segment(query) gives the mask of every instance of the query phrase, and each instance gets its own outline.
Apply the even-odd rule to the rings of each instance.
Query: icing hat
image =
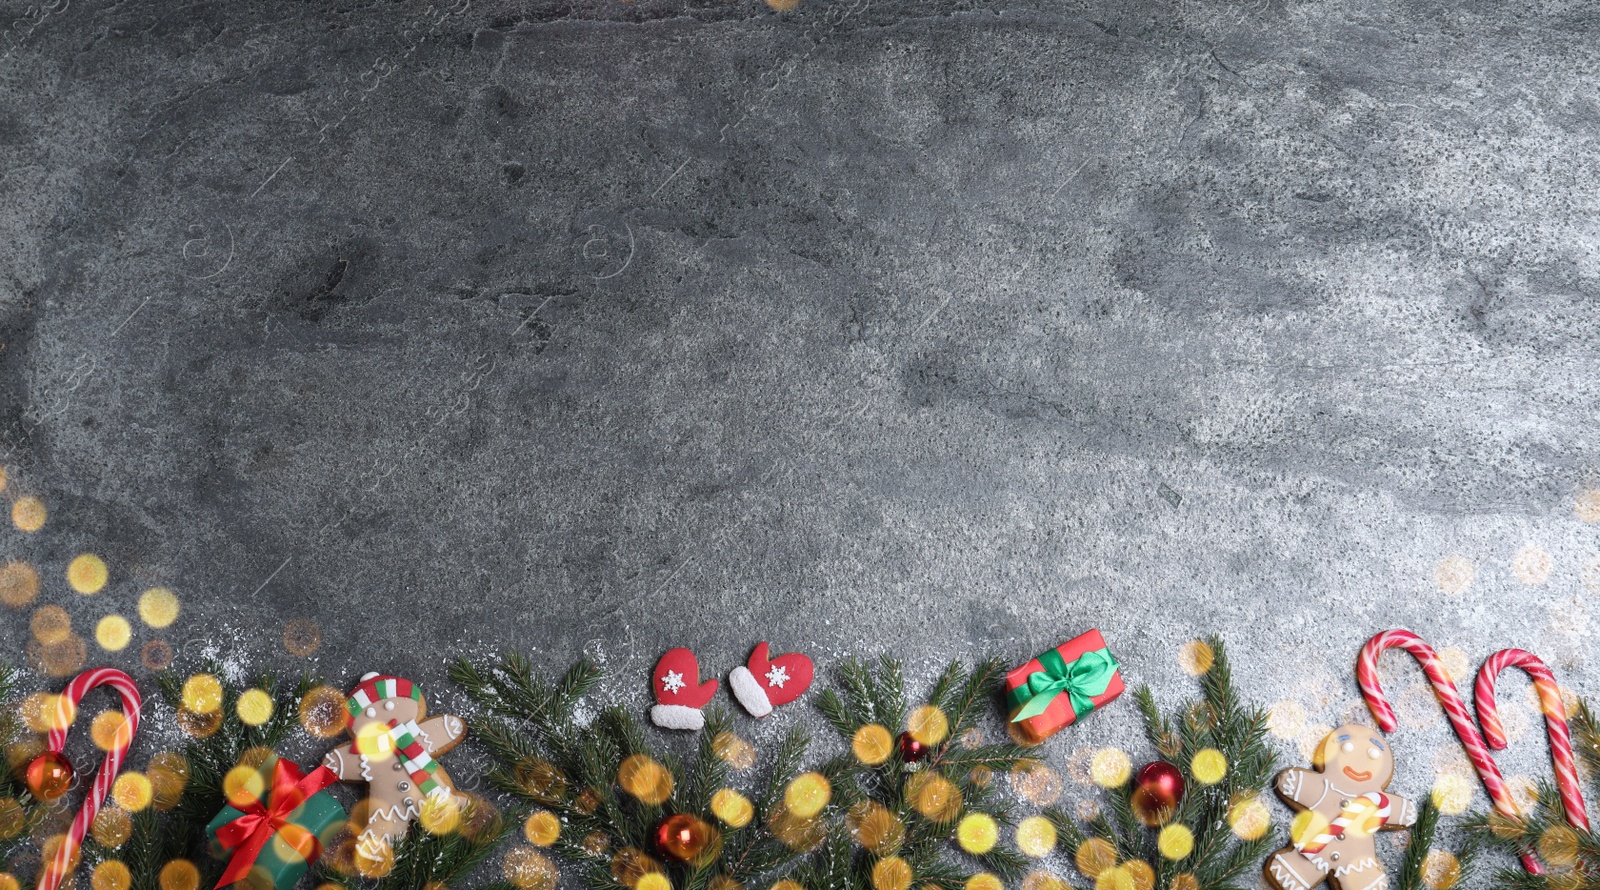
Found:
[[[411,680],[372,672],[363,676],[361,682],[350,694],[346,703],[347,709],[352,716],[358,716],[364,708],[384,699],[407,697],[420,702],[422,698],[420,690]]]

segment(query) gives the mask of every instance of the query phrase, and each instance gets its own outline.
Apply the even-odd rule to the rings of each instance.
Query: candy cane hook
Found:
[[[1364,645],[1358,658],[1357,677],[1364,698],[1381,730],[1393,732],[1397,725],[1394,714],[1379,685],[1377,667],[1379,656],[1389,648],[1403,648],[1420,662],[1436,696],[1497,810],[1508,817],[1521,819],[1500,771],[1492,758],[1481,734],[1468,713],[1459,692],[1432,648],[1412,632],[1396,629],[1377,634]],[[1543,874],[1545,869],[1530,852],[1521,856],[1524,867],[1529,874]]]
[[[1495,702],[1495,683],[1498,675],[1507,667],[1521,667],[1533,680],[1546,721],[1548,737],[1559,790],[1567,820],[1574,827],[1587,833],[1590,828],[1577,774],[1565,708],[1559,685],[1548,667],[1536,655],[1520,649],[1504,649],[1492,655],[1481,668],[1475,684],[1475,700],[1484,735],[1490,748],[1501,751],[1508,744]]]
[[[96,668],[81,673],[71,681],[58,699],[56,718],[49,733],[46,753],[39,756],[60,758],[65,747],[68,730],[84,694],[100,685],[110,686],[121,696],[126,723],[104,758],[89,791],[56,854],[40,874],[37,890],[56,890],[65,877],[102,802],[109,792],[126,757],[129,745],[138,728],[142,699],[132,679],[124,672],[109,668]]]

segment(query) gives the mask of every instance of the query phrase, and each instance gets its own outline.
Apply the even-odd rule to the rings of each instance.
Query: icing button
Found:
[[[405,791],[409,790],[409,783],[403,781],[397,784],[398,790]]]
[[[1338,852],[1334,852],[1329,855],[1331,860],[1336,862],[1340,859],[1340,855]]]
[[[409,797],[404,799],[404,804],[408,807],[414,806],[414,801]],[[1337,855],[1335,853],[1335,858]]]
[[[402,765],[396,760],[392,765],[392,769],[398,771],[402,769]]]
[[[1350,806],[1350,801],[1347,799],[1341,801],[1340,805],[1342,808],[1346,808]]]

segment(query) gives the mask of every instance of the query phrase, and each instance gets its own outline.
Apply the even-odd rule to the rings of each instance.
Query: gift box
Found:
[[[323,848],[344,826],[347,811],[324,789],[338,779],[328,768],[320,767],[305,775],[293,762],[274,757],[260,767],[257,775],[232,794],[232,799],[207,826],[212,855],[229,860],[217,887],[238,883],[250,890],[290,890],[320,855]]]
[[[1091,630],[1008,672],[1005,682],[1006,696],[1012,724],[1020,736],[1030,744],[1036,744],[1120,696],[1124,690],[1120,667],[1098,630]]]

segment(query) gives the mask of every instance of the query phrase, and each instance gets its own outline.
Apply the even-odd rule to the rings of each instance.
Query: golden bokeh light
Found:
[[[436,794],[425,796],[419,808],[418,820],[422,828],[430,834],[437,836],[453,834],[460,829],[463,819],[463,807],[460,799],[451,794]]]
[[[1109,789],[1121,787],[1129,780],[1132,770],[1132,765],[1128,754],[1120,749],[1112,747],[1107,747],[1096,751],[1091,760],[1090,771],[1093,782],[1103,788]]]
[[[1150,890],[1154,887],[1156,875],[1154,869],[1146,861],[1136,859],[1124,863],[1121,867],[1131,879],[1132,890]]]
[[[74,674],[82,670],[86,663],[88,651],[85,639],[75,634],[69,633],[64,639],[48,644],[30,644],[28,650],[36,665],[49,675],[59,677]]]
[[[599,808],[600,800],[597,790],[592,787],[583,789],[578,795],[574,803],[574,808],[583,815],[592,815]]]
[[[102,558],[95,554],[86,553],[76,556],[69,564],[67,570],[67,579],[70,587],[79,594],[90,595],[99,593],[106,586],[108,579],[108,567]]]
[[[180,610],[178,598],[170,589],[157,587],[148,589],[141,595],[138,606],[138,611],[141,621],[151,628],[160,629],[166,628],[175,622]]]
[[[963,795],[958,787],[938,772],[925,771],[913,774],[906,782],[905,793],[913,807],[925,817],[935,822],[944,823],[954,820],[963,807]]]
[[[634,886],[634,890],[672,890],[672,884],[667,875],[658,871],[643,874]]]
[[[1074,854],[1074,862],[1079,871],[1094,880],[1117,863],[1117,852],[1109,842],[1099,837],[1092,837],[1080,844]]]
[[[523,830],[525,839],[531,844],[538,847],[550,847],[558,840],[561,829],[560,819],[553,813],[545,810],[536,810],[528,816],[524,823]]]
[[[65,641],[71,635],[71,620],[65,609],[55,605],[46,605],[35,610],[31,618],[31,629],[34,639],[45,646]]]
[[[0,872],[0,890],[20,890],[20,884],[17,878],[12,874],[8,872]]]
[[[12,521],[16,528],[27,533],[33,533],[39,531],[47,521],[48,512],[44,504],[39,498],[31,496],[25,496],[18,499],[12,506]]]
[[[618,770],[618,782],[625,791],[647,805],[660,805],[670,797],[673,789],[674,781],[670,771],[646,754],[634,754],[624,760]]]
[[[940,744],[948,737],[949,729],[948,719],[942,710],[932,705],[921,705],[913,711],[907,721],[907,730],[914,739],[922,744],[931,746]]]
[[[119,807],[130,812],[140,811],[151,804],[153,797],[153,787],[151,782],[143,773],[129,771],[118,775],[112,787],[111,798]]]
[[[728,827],[736,829],[743,828],[751,822],[754,816],[754,808],[752,802],[743,794],[733,788],[721,788],[712,795],[710,804],[713,815]]]
[[[754,766],[756,759],[756,751],[752,745],[731,731],[722,731],[713,739],[713,750],[717,757],[734,769],[741,771],[749,769]]]
[[[313,654],[320,648],[322,637],[319,625],[310,619],[294,619],[285,623],[283,634],[283,646],[286,652],[297,657],[307,657]]]
[[[554,890],[557,882],[558,873],[554,863],[535,848],[528,846],[517,846],[507,853],[503,862],[503,874],[505,879],[520,890]]]
[[[1214,653],[1210,645],[1202,640],[1192,640],[1181,647],[1179,651],[1179,665],[1187,673],[1193,676],[1200,676],[1209,672],[1214,661]]]
[[[70,700],[57,694],[40,692],[31,694],[23,700],[20,709],[24,722],[31,731],[38,733],[47,733],[59,728],[66,728],[75,720],[76,708]]]
[[[1600,522],[1600,489],[1589,488],[1580,491],[1574,502],[1574,512],[1583,522],[1590,523]]]
[[[92,890],[129,890],[132,882],[132,873],[128,866],[119,860],[105,860],[96,865],[92,873],[90,883]]]
[[[271,719],[274,709],[274,703],[270,694],[260,688],[252,688],[242,693],[236,703],[236,711],[240,721],[249,726],[261,726]]]
[[[1462,872],[1460,863],[1456,856],[1446,850],[1434,849],[1427,854],[1422,865],[1422,880],[1430,890],[1451,890],[1460,880]]]
[[[1004,884],[998,876],[987,872],[978,872],[969,877],[964,884],[964,890],[1004,890]]]
[[[908,890],[913,876],[912,870],[909,864],[899,856],[892,855],[879,859],[873,866],[871,872],[871,881],[873,890]]]
[[[132,735],[126,716],[120,711],[105,711],[96,715],[90,723],[90,737],[95,747],[102,751],[109,751],[127,746],[131,741]]]
[[[1550,553],[1538,545],[1530,544],[1525,546],[1514,555],[1511,566],[1514,576],[1522,583],[1528,585],[1541,585],[1547,581],[1553,568],[1553,561]]]
[[[1228,763],[1224,754],[1215,748],[1206,748],[1196,752],[1190,763],[1191,774],[1196,781],[1204,785],[1214,785],[1222,781],[1228,770]]]
[[[1228,813],[1228,821],[1231,829],[1236,836],[1245,841],[1253,841],[1263,837],[1271,827],[1271,810],[1259,795],[1245,793],[1240,795],[1231,803]]]
[[[183,684],[181,698],[183,707],[196,713],[207,714],[219,711],[223,703],[223,686],[216,676],[204,672],[190,676]]]
[[[39,578],[36,570],[29,563],[21,561],[9,561],[0,566],[0,603],[11,608],[21,608],[33,602],[37,596],[39,587]]]
[[[107,651],[121,651],[131,642],[132,628],[127,619],[119,615],[112,614],[102,617],[96,626],[95,635],[98,646]]]
[[[780,842],[796,851],[807,852],[817,848],[827,837],[827,821],[817,817],[803,818],[791,813],[781,801],[767,813],[766,819],[769,830]]]
[[[889,730],[880,724],[866,724],[857,729],[852,738],[852,751],[860,762],[867,765],[878,765],[884,763],[894,751],[894,739]]]
[[[1453,682],[1459,686],[1472,678],[1472,668],[1468,657],[1465,652],[1458,647],[1451,646],[1438,650],[1437,654],[1440,665]]]
[[[53,861],[59,853],[66,840],[66,834],[56,833],[46,838],[41,846],[41,855],[43,860],[47,862]],[[73,851],[68,861],[67,871],[71,871],[76,869],[80,863],[82,851],[80,847]]]
[[[819,773],[807,772],[795,777],[786,787],[784,793],[784,806],[789,813],[802,820],[816,818],[826,806],[831,798],[832,788],[827,779]]]
[[[1540,835],[1536,844],[1539,857],[1554,868],[1560,870],[1570,869],[1577,865],[1581,841],[1576,831],[1564,823],[1555,823],[1547,827]]]
[[[544,759],[536,759],[530,762],[517,765],[515,773],[516,780],[525,793],[536,800],[547,803],[556,803],[564,795],[567,784],[566,776],[556,767]]]
[[[177,711],[177,721],[181,729],[187,734],[194,738],[201,739],[206,738],[216,733],[224,720],[220,709],[202,713],[194,711],[186,707],[180,707]]]
[[[881,857],[897,852],[903,843],[905,836],[905,826],[901,819],[881,804],[869,799],[858,802],[847,811],[846,822],[854,840],[871,853]]]
[[[163,640],[155,639],[147,641],[140,649],[140,662],[146,669],[158,672],[164,670],[172,664],[174,653],[170,645]]]
[[[778,881],[771,885],[770,890],[805,890],[804,886],[793,880],[785,878]]]
[[[310,690],[302,697],[298,708],[300,722],[305,731],[316,739],[330,739],[342,734],[348,726],[349,716],[345,706],[345,696],[338,690],[323,684]]]
[[[1070,886],[1061,878],[1047,871],[1040,870],[1031,872],[1024,877],[1022,884],[1022,890],[1073,890]]]
[[[1282,700],[1272,705],[1269,712],[1268,729],[1275,737],[1285,740],[1294,740],[1304,731],[1307,718],[1306,708],[1300,703],[1293,700]]]
[[[995,847],[999,838],[999,825],[993,817],[987,814],[974,812],[964,816],[957,825],[956,834],[959,845],[966,852],[973,855],[984,855]]]
[[[646,875],[663,871],[661,864],[637,847],[625,847],[613,856],[609,866],[610,872],[614,881],[623,887],[636,888],[640,880]]]
[[[1198,877],[1192,873],[1188,872],[1183,872],[1175,876],[1170,883],[1170,890],[1202,890]]]
[[[1445,557],[1436,565],[1434,576],[1436,585],[1440,591],[1452,595],[1459,595],[1469,589],[1474,580],[1475,570],[1473,563],[1463,555],[1451,554]]]
[[[358,845],[353,859],[354,870],[362,877],[375,880],[388,876],[393,870],[395,862],[395,852],[392,844],[383,844],[364,848]]]
[[[1431,792],[1432,800],[1441,812],[1447,815],[1460,815],[1469,807],[1475,792],[1474,786],[1463,777],[1453,774],[1443,774],[1437,776]]]
[[[968,774],[968,779],[975,787],[982,788],[986,788],[992,783],[994,775],[993,771],[990,767],[980,764],[972,767]]]
[[[1194,837],[1192,831],[1180,822],[1166,825],[1159,833],[1157,841],[1157,847],[1163,857],[1173,861],[1179,861],[1188,857],[1194,848]]]
[[[1057,833],[1053,824],[1047,819],[1041,816],[1029,816],[1020,821],[1016,827],[1016,845],[1019,851],[1032,858],[1041,858],[1050,854],[1055,848],[1057,840]]]
[[[183,755],[168,750],[154,755],[151,759],[146,773],[152,784],[153,794],[152,804],[155,809],[164,811],[173,808],[179,803],[189,777],[189,764]]]
[[[1059,799],[1064,789],[1064,781],[1060,773],[1040,761],[1029,759],[1017,761],[1008,774],[1011,789],[1025,800],[1037,806],[1044,807],[1054,805]]]
[[[222,777],[222,796],[226,797],[228,806],[240,811],[260,798],[267,790],[267,777],[261,775],[261,770],[248,764],[238,764]]]
[[[380,721],[373,721],[360,726],[356,731],[353,745],[357,754],[370,760],[379,760],[388,761],[394,759],[394,742],[389,732],[389,728]]]

